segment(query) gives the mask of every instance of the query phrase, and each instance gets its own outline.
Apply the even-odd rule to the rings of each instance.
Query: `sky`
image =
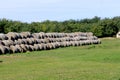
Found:
[[[120,0],[1,0],[0,3],[0,17],[1,19],[4,18],[12,20],[15,20],[25,22],[40,22],[46,20],[50,20],[54,21],[54,20],[58,21],[62,21],[72,19],[78,20],[77,19],[92,18],[95,16],[97,16],[103,18],[107,17],[111,18],[116,16],[120,16]]]

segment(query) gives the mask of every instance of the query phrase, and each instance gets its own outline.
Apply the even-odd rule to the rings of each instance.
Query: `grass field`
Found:
[[[0,62],[0,80],[120,80],[120,40],[118,39],[110,38],[112,39],[102,39],[102,44],[96,45],[83,46],[75,47],[59,48],[59,49],[43,51],[39,51],[23,53],[14,54],[0,55],[0,61],[2,61],[4,62]]]

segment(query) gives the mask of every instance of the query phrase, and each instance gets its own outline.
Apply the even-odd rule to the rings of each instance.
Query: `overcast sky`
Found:
[[[111,17],[109,18],[116,16],[120,16],[120,0],[1,0],[0,5],[0,18],[5,18],[9,19],[22,21],[25,22],[39,21],[50,20],[54,20],[61,21],[71,19],[76,19],[91,18],[95,16],[98,16],[103,18],[106,17]]]

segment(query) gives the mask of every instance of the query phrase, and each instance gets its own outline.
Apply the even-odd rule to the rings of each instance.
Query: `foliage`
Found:
[[[37,22],[25,23],[18,21],[16,21],[8,20],[4,18],[5,19],[0,19],[0,33],[7,33],[11,31],[14,32],[20,32],[24,31],[37,32],[93,32],[96,36],[101,37],[114,36],[120,29],[120,17],[118,16],[110,19],[110,18],[101,19],[101,18],[96,16],[90,19],[88,19],[74,20],[72,19],[60,22],[56,21],[52,21],[48,20],[41,22]]]

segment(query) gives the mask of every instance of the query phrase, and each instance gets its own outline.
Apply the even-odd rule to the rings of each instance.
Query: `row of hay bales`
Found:
[[[0,54],[13,53],[18,53],[22,52],[31,51],[46,50],[53,49],[61,47],[76,46],[87,45],[94,44],[98,44],[102,42],[97,38],[97,37],[93,35],[94,34],[90,32],[86,33],[81,32],[69,33],[43,33],[45,32],[36,33],[24,32],[18,33],[14,32],[10,32],[6,34],[0,34]]]
[[[41,39],[48,38],[58,38],[67,37],[71,37],[71,38],[79,36],[84,37],[88,37],[93,36],[93,33],[90,32],[86,33],[81,32],[69,33],[56,33],[58,32],[54,33],[46,33],[42,32],[38,33],[32,33],[32,34],[29,32],[24,32],[18,33],[14,32],[10,32],[6,34],[1,33],[0,36],[0,40],[14,40],[12,41],[20,39],[33,38]]]

